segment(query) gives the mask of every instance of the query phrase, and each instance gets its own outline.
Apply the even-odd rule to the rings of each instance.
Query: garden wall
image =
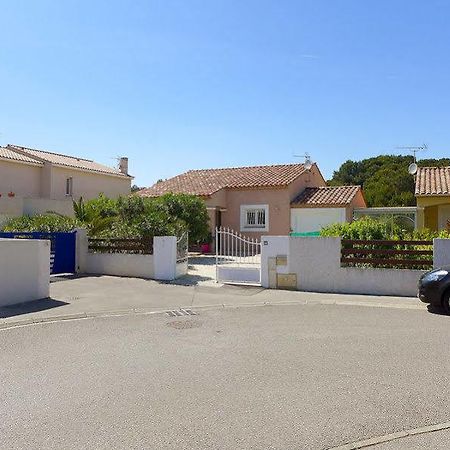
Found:
[[[98,274],[144,278],[150,279],[154,278],[154,270],[153,255],[128,254],[106,253],[87,253],[85,271],[90,274]]]
[[[289,287],[304,291],[356,294],[400,296],[416,296],[418,279],[424,271],[407,269],[341,267],[341,238],[289,237],[264,237],[262,241],[262,286],[267,287]],[[435,265],[450,264],[450,239],[436,239],[434,243]]]
[[[21,239],[0,239],[0,306],[3,306],[46,298],[49,298],[50,274],[50,242],[45,240]]]
[[[187,274],[188,266],[187,261],[177,263],[177,238],[174,236],[154,237],[153,242],[153,254],[138,254],[122,252],[92,251],[89,250],[89,239],[87,238],[86,231],[78,229],[77,232],[76,260],[77,272],[90,274],[132,277],[170,281]]]

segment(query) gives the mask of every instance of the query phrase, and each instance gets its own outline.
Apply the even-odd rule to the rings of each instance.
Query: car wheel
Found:
[[[444,312],[448,315],[450,315],[450,290],[447,290],[444,294],[442,300],[442,306],[444,310]]]

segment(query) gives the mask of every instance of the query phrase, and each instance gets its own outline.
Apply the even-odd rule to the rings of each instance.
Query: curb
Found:
[[[438,424],[422,427],[420,427],[393,433],[364,440],[362,440],[336,447],[331,447],[327,450],[355,450],[365,448],[392,441],[402,439],[407,437],[439,431],[450,429],[450,422],[446,422]]]
[[[276,306],[289,306],[293,305],[304,306],[325,305],[330,306],[353,306],[379,308],[404,309],[411,310],[426,310],[425,305],[407,305],[376,303],[369,303],[357,301],[333,300],[294,300],[287,301],[256,303],[247,303],[233,304],[219,303],[221,304],[179,306],[178,308],[201,309],[206,310],[226,308],[232,309],[253,307]],[[156,309],[134,308],[119,310],[88,312],[75,313],[63,315],[25,319],[14,321],[0,322],[0,331],[7,329],[53,322],[88,319],[107,317],[119,317],[131,315],[139,315],[162,314],[171,309],[176,309],[176,307],[168,307]]]

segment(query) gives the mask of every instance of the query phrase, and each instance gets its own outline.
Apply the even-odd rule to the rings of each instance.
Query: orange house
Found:
[[[201,170],[193,170],[157,183],[151,187],[139,191],[138,195],[152,197],[160,196],[166,193],[184,193],[197,195],[204,200],[209,214],[211,231],[222,226],[252,237],[259,238],[263,235],[286,235],[293,231],[319,231],[321,226],[338,221],[351,221],[353,208],[366,206],[361,187],[328,187],[316,163],[308,170],[301,164],[285,164],[260,166]],[[301,197],[301,193],[308,193],[306,197]]]

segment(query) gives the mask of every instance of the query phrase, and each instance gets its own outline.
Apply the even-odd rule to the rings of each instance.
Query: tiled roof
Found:
[[[39,165],[43,164],[41,162],[21,154],[13,151],[11,149],[3,147],[0,147],[0,158],[9,159],[11,160],[35,164]]]
[[[305,172],[304,164],[286,164],[284,165],[274,165],[216,169],[192,170],[164,181],[159,182],[149,188],[139,191],[139,195],[153,197],[159,196],[169,192],[176,193],[185,193],[203,196],[208,196],[224,188],[233,189],[241,189],[281,187],[288,185]]]
[[[419,167],[416,175],[415,196],[450,195],[450,167]]]
[[[360,186],[325,186],[323,187],[306,188],[291,204],[291,206],[298,207],[319,207],[340,206],[344,206],[350,204],[361,188]]]
[[[128,175],[123,174],[117,169],[113,168],[94,162],[94,161],[56,153],[14,145],[8,145],[7,150],[16,153],[21,157],[26,157],[31,158],[33,162],[47,161],[56,165],[75,168],[88,171],[127,177]],[[28,156],[24,156],[25,153]]]

